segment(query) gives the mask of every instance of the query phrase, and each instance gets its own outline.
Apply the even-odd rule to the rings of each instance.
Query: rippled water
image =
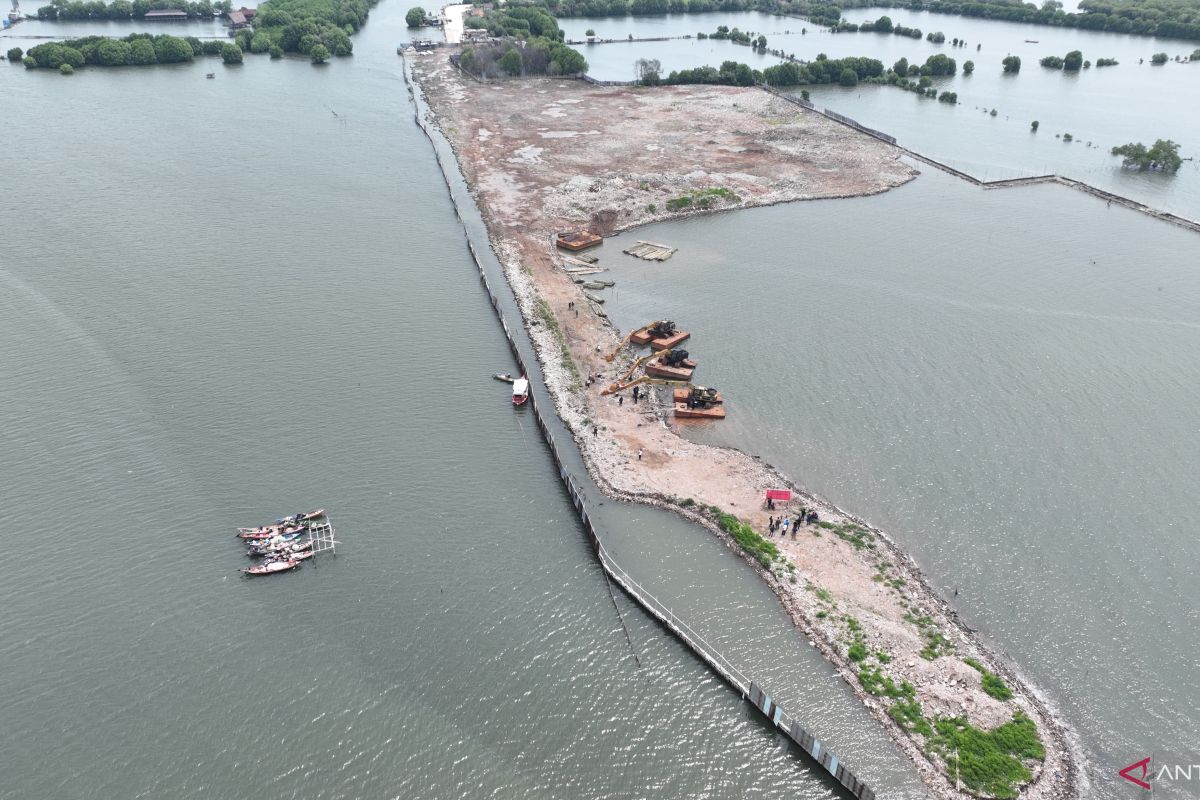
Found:
[[[896,9],[849,9],[844,16],[856,23],[888,15],[895,23],[968,41],[966,48],[885,34],[865,33],[832,34],[801,19],[752,12],[561,20],[569,38],[581,39],[589,27],[601,38],[680,36],[714,32],[720,24],[765,34],[770,47],[809,61],[824,53],[831,58],[862,56],[880,59],[887,68],[903,57],[916,64],[939,52],[956,59],[960,72],[954,77],[934,79],[938,90],[958,93],[960,105],[954,107],[887,86],[807,86],[813,101],[896,137],[901,144],[987,180],[1051,173],[1064,174],[1175,213],[1200,220],[1200,161],[1187,161],[1176,176],[1123,170],[1109,149],[1126,142],[1171,139],[1182,144],[1182,156],[1196,156],[1200,149],[1195,133],[1200,124],[1200,63],[1150,65],[1151,54],[1188,55],[1196,48],[1196,42],[1029,25]],[[586,55],[592,76],[607,80],[631,80],[637,58],[659,58],[665,72],[733,60],[764,68],[780,61],[730,41],[693,40],[577,46]],[[1120,65],[1068,73],[1039,67],[1040,58],[1079,49],[1086,59],[1116,58]],[[1022,57],[1019,75],[1004,75],[1000,62],[1009,53]],[[969,77],[960,70],[966,60],[974,60],[977,69]],[[1037,134],[1029,132],[1032,120],[1041,122]],[[1070,132],[1072,144],[1055,137]]]
[[[1200,382],[1200,275],[1195,269],[1196,235],[1058,186],[984,192],[933,170],[907,186],[873,198],[786,205],[648,226],[603,245],[616,285],[605,308],[622,330],[666,315],[694,333],[685,347],[701,362],[695,381],[722,389],[731,415],[723,424],[690,429],[700,440],[746,447],[825,496],[891,531],[963,613],[1047,691],[1088,747],[1094,797],[1125,797],[1116,770],[1153,752],[1157,763],[1194,763],[1200,731],[1200,593],[1190,567],[1199,557],[1200,506],[1194,488],[1200,438],[1193,393]],[[653,265],[618,253],[632,237],[681,246],[671,261]],[[1195,797],[1179,784],[1155,788],[1163,796]]]
[[[836,793],[678,643],[605,585],[530,418],[517,415],[490,374],[512,363],[477,280],[428,143],[413,124],[393,44],[404,37],[403,7],[383,5],[356,41],[357,56],[317,70],[303,61],[254,58],[238,69],[207,63],[142,70],[82,70],[72,77],[5,67],[0,73],[9,145],[0,208],[6,227],[0,265],[0,380],[7,552],[0,590],[0,797],[610,798],[691,797],[828,798]],[[765,585],[707,533],[650,509],[608,504],[596,510],[630,570],[765,684],[888,797],[920,797],[912,771],[824,662],[801,641]],[[247,581],[235,573],[246,561],[231,535],[232,527],[319,504],[329,507],[343,543],[340,554],[278,578]]]

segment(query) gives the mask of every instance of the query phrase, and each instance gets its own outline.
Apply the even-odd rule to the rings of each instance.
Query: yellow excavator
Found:
[[[644,375],[627,382],[620,381],[611,385],[607,388],[601,391],[601,395],[608,395],[616,393],[640,384],[659,385],[677,388],[688,388],[692,386],[691,382],[654,378]]]
[[[617,379],[617,385],[630,380],[635,371],[646,362],[658,356],[658,353],[653,352],[649,354],[635,359],[627,371],[621,377]]]
[[[612,362],[619,353],[630,341],[631,337],[635,334],[650,329],[661,330],[665,330],[666,326],[670,326],[670,330],[673,334],[674,328],[674,322],[663,320],[659,320],[650,322],[638,328],[633,329],[625,336],[614,350],[605,356],[606,362]]]

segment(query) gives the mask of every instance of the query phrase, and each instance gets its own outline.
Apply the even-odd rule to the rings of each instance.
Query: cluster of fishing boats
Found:
[[[299,567],[303,561],[313,556],[313,541],[309,529],[311,524],[325,516],[325,509],[318,509],[307,513],[300,513],[278,519],[272,524],[249,528],[238,528],[237,537],[248,545],[247,556],[260,559],[258,563],[239,571],[248,576],[260,576],[290,571]]]

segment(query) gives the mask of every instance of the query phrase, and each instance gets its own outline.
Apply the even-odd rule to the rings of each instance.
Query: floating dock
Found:
[[[690,332],[684,331],[679,331],[672,336],[664,338],[650,339],[649,343],[652,350],[660,350],[671,349],[691,337]]]
[[[706,408],[689,407],[685,402],[677,402],[675,405],[674,415],[678,418],[693,419],[723,419],[726,415],[723,405],[717,405]]]
[[[636,245],[621,251],[627,254],[644,260],[657,261],[661,262],[669,259],[677,250],[677,248],[655,243],[638,240]]]
[[[698,365],[696,361],[689,359],[685,359],[680,366],[669,366],[661,363],[661,359],[655,359],[648,362],[645,367],[645,372],[648,376],[672,380],[690,381],[691,377]],[[676,389],[676,396],[682,390],[686,399],[686,390]]]
[[[579,251],[602,243],[602,237],[589,231],[576,231],[572,232],[563,232],[556,235],[556,245],[560,248],[566,249],[572,251]]]

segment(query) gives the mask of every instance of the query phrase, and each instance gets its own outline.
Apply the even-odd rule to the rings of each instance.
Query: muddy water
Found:
[[[1200,504],[1193,487],[1200,436],[1192,394],[1200,381],[1200,274],[1194,268],[1197,236],[1057,186],[985,192],[929,169],[913,183],[875,198],[794,204],[654,225],[606,242],[602,252],[617,284],[605,309],[622,329],[665,315],[695,333],[685,347],[701,362],[695,381],[720,388],[728,399],[729,419],[690,434],[712,443],[736,445],[762,456],[819,493],[891,531],[974,625],[1048,691],[1087,747],[1094,797],[1124,797],[1114,771],[1153,752],[1157,763],[1194,763],[1200,726],[1195,700],[1200,694],[1200,592],[1190,570],[1199,557]],[[677,245],[681,251],[662,265],[618,254],[635,237]],[[1163,782],[1155,791],[1170,797],[1195,797],[1187,784]]]

